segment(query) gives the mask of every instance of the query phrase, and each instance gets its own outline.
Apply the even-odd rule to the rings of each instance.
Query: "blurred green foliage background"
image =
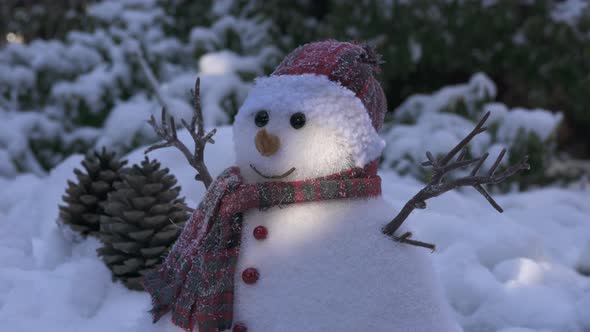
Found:
[[[240,30],[223,29],[223,45],[198,44],[189,55],[196,59],[214,48],[228,49],[238,54],[254,54],[261,45],[272,45],[280,51],[265,62],[262,69],[267,75],[284,54],[299,45],[314,40],[329,39],[366,41],[376,47],[383,57],[381,80],[387,95],[390,109],[395,109],[411,95],[434,92],[444,86],[468,82],[473,73],[482,72],[489,76],[496,86],[495,100],[510,107],[541,108],[564,113],[564,118],[554,138],[559,150],[575,158],[588,158],[590,154],[590,112],[586,109],[590,102],[590,6],[578,5],[580,1],[539,0],[531,1],[476,0],[470,1],[384,0],[207,0],[153,0],[164,11],[168,19],[161,22],[165,34],[186,43],[190,40],[195,26],[210,26],[220,21],[220,12],[265,27],[258,40],[250,36],[246,40]],[[16,35],[26,43],[35,39],[65,39],[69,31],[93,31],[101,23],[87,16],[86,10],[93,0],[3,0],[0,4],[0,36]],[[107,114],[79,111],[83,125],[100,126]],[[123,84],[121,98],[133,95],[132,86]],[[180,57],[175,63],[186,62],[186,54],[168,54],[167,60]],[[528,144],[542,150],[544,144],[536,136]],[[238,71],[244,80],[249,80],[260,73]],[[152,66],[157,66],[159,58],[149,59]],[[140,80],[136,80],[136,85],[146,87]]]

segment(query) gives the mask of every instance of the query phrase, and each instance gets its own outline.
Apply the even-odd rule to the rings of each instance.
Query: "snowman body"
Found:
[[[395,210],[380,197],[373,198],[310,202],[275,207],[261,211],[253,208],[243,214],[240,252],[235,275],[234,322],[254,332],[385,331],[447,332],[460,330],[453,319],[440,287],[427,250],[396,242],[381,232],[382,227],[395,216]],[[236,162],[246,183],[257,183],[271,181],[296,181],[321,178],[353,168],[364,168],[379,157],[384,145],[361,100],[351,90],[329,80],[325,75],[303,74],[274,76],[258,79],[237,115],[233,126]],[[246,270],[258,272],[258,279],[253,281],[243,277]],[[254,235],[256,227],[263,227],[267,236],[261,239]]]
[[[263,210],[253,209],[242,211],[240,247],[233,282],[233,305],[229,313],[234,324],[233,331],[267,332],[364,331],[389,331],[444,332],[459,330],[444,299],[427,250],[396,242],[381,232],[382,227],[395,216],[395,211],[379,196],[370,198],[357,198],[310,201]],[[385,95],[374,75],[378,70],[379,59],[368,47],[357,44],[325,41],[304,45],[288,55],[271,76],[257,79],[236,116],[233,128],[236,163],[244,183],[318,181],[351,171],[359,172],[360,181],[377,180],[376,166],[385,144],[377,133],[383,124],[386,108]],[[225,267],[212,266],[220,271]]]
[[[381,233],[380,229],[391,216],[393,209],[380,198],[364,200],[308,203],[264,211],[252,210],[244,214],[241,250],[235,281],[236,293],[234,309],[235,321],[247,327],[249,331],[280,331],[284,332],[347,331],[457,331],[440,290],[426,250],[397,243]],[[240,272],[254,267],[259,273],[259,278],[254,284],[246,284]],[[268,232],[266,238],[256,238],[253,231],[257,227],[264,227]]]

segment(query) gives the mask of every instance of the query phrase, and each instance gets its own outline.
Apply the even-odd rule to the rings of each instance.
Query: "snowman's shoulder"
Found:
[[[360,219],[366,222],[377,223],[385,225],[388,222],[395,216],[396,212],[394,208],[387,202],[379,197],[377,198],[367,199],[350,201],[342,204],[340,212],[343,218],[350,219]]]

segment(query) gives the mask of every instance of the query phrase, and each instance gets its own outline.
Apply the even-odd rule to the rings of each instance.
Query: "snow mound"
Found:
[[[438,249],[433,256],[437,274],[443,284],[446,296],[464,330],[476,332],[587,331],[590,327],[590,279],[575,271],[590,234],[590,219],[589,190],[547,188],[528,192],[497,195],[497,200],[505,209],[505,214],[497,214],[476,191],[452,192],[430,202],[427,210],[415,211],[406,223],[414,230],[416,239],[437,243]],[[68,158],[46,176],[20,175],[12,179],[0,179],[0,311],[0,325],[3,330],[14,332],[113,331],[170,331],[168,321],[152,325],[147,312],[151,301],[146,293],[126,290],[121,284],[111,282],[110,273],[94,252],[99,244],[94,238],[72,243],[55,223],[67,179],[74,179],[73,168],[78,167],[82,157],[78,155]],[[177,176],[189,205],[195,206],[204,192],[202,184],[194,181],[194,172],[188,167],[181,154],[172,148],[153,152],[152,157],[158,159]],[[421,186],[414,178],[400,176],[390,171],[383,171],[384,198],[398,210]],[[216,137],[216,144],[207,146],[207,162],[214,175],[234,162],[231,129],[223,126]],[[143,159],[143,147],[128,155],[131,164]],[[190,143],[188,132],[179,131],[180,138]]]

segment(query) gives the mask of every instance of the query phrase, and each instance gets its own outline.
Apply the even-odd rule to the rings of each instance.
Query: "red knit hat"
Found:
[[[371,120],[374,128],[378,131],[381,129],[387,108],[386,103],[386,98],[380,84],[374,76],[379,73],[379,56],[368,44],[357,44],[349,42],[340,42],[333,40],[327,40],[303,45],[291,52],[280,64],[271,75],[294,75],[309,74],[324,75],[330,80],[337,83],[350,90],[362,101]]]
[[[304,112],[309,121],[338,135],[342,144],[346,144],[351,157],[357,167],[362,167],[378,159],[382,153],[385,143],[378,133],[382,126],[386,110],[386,101],[382,88],[374,76],[379,70],[379,58],[371,48],[365,45],[329,40],[303,45],[290,53],[270,76],[257,78],[254,86],[236,116],[236,123],[250,119],[254,113],[262,109],[268,110],[274,114],[287,116],[296,112]]]

